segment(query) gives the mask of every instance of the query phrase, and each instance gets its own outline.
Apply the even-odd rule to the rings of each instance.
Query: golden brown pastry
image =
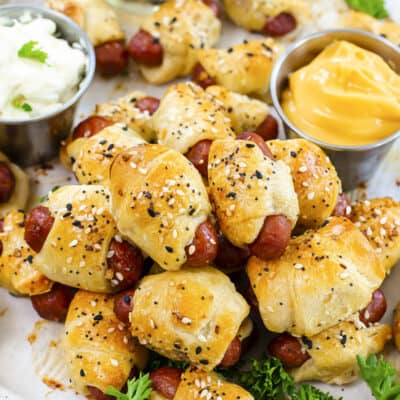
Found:
[[[398,303],[395,309],[394,313],[392,329],[393,339],[396,346],[399,351],[400,351],[400,303]]]
[[[187,259],[186,247],[192,243],[196,232],[200,225],[206,221],[211,209],[207,193],[200,175],[191,163],[183,155],[165,145],[147,144],[135,147],[117,156],[111,168],[110,188],[112,199],[112,209],[118,228],[121,233],[145,252],[165,270],[177,270],[184,264]]]
[[[348,28],[359,29],[371,32],[384,37],[391,41],[396,45],[400,45],[400,25],[397,24],[389,19],[381,20],[375,18],[364,13],[351,10],[343,15],[340,24],[344,27]]]
[[[170,86],[163,96],[158,109],[152,117],[152,126],[157,135],[158,143],[168,146],[184,154],[193,146],[202,140],[208,139],[211,140],[225,138],[233,135],[230,118],[228,118],[222,105],[215,101],[214,97],[207,93],[200,87],[190,82],[185,83],[180,83]]]
[[[50,291],[53,283],[45,276],[32,264],[35,253],[24,240],[24,228],[25,216],[22,211],[12,210],[4,218],[2,230],[0,234],[1,251],[0,260],[0,285],[7,289],[11,293],[18,295],[29,295],[31,296],[41,294]]]
[[[214,97],[215,99],[223,104],[226,113],[230,119],[230,124],[237,135],[247,131],[256,131],[259,126],[269,115],[269,108],[267,104],[258,100],[249,98],[248,96],[239,94],[231,91],[221,86],[215,85],[207,87],[206,92]]]
[[[0,152],[0,176],[1,180],[0,195],[0,218],[4,217],[12,210],[25,208],[29,194],[29,178],[22,169],[15,164],[9,161],[6,155]]]
[[[369,241],[371,245],[375,250],[385,270],[389,271],[400,258],[400,202],[394,200],[390,198],[378,198],[374,199],[353,203],[351,219],[358,228],[362,231]]]
[[[117,318],[113,310],[114,301],[112,296],[87,292],[82,290],[77,292],[69,307],[62,340],[62,346],[74,389],[85,395],[91,394],[88,387],[96,388],[105,393],[110,384],[119,389],[123,387],[134,367],[142,369],[146,366],[148,358],[147,350],[138,344],[132,337],[129,331]]]
[[[123,124],[117,123],[105,128],[89,138],[77,138],[66,145],[65,150],[68,159],[73,160],[72,166],[72,170],[81,184],[91,184],[109,186],[109,181],[110,167],[113,161],[118,154],[132,147],[145,142],[140,135]]]
[[[296,382],[312,380],[316,380],[331,384],[341,385],[352,382],[357,379],[359,370],[356,356],[360,355],[364,357],[381,352],[386,344],[391,338],[391,329],[389,325],[377,323],[368,327],[362,327],[351,321],[345,321],[316,335],[305,339],[306,344],[305,349],[311,358],[300,367],[291,371]]]
[[[208,76],[213,77],[217,85],[220,85],[233,92],[265,98],[268,97],[270,77],[274,63],[282,51],[282,47],[270,38],[249,41],[233,46],[227,49],[201,49],[197,51],[197,55],[198,61],[204,69]]]
[[[228,140],[215,140],[210,148],[208,171],[210,197],[214,205],[220,229],[225,236],[237,247],[244,247],[254,242],[262,229],[266,217],[276,215],[283,215],[290,221],[292,229],[295,226],[298,214],[298,203],[289,169],[282,161],[274,161],[264,155],[260,148],[251,141],[243,140]]]
[[[237,334],[242,323],[249,313],[249,307],[245,300],[237,291],[228,277],[216,269],[211,267],[185,268],[178,271],[169,271],[159,274],[146,276],[140,283],[134,294],[133,301],[133,310],[130,316],[132,334],[145,346],[173,360],[187,361],[209,372],[221,362],[228,347]]]
[[[55,192],[49,193],[48,200],[41,205],[49,209],[54,221],[41,249],[35,256],[33,262],[35,267],[50,279],[63,284],[95,292],[103,292],[108,293],[113,291],[115,287],[112,283],[113,273],[108,269],[107,260],[109,256],[109,246],[111,241],[117,234],[115,223],[110,211],[108,191],[104,187],[96,185],[70,185],[59,188]]]
[[[187,75],[191,72],[196,61],[196,54],[195,50],[199,48],[208,48],[214,46],[218,41],[221,30],[221,24],[211,8],[206,5],[200,0],[170,0],[165,3],[154,13],[143,21],[141,25],[141,29],[151,34],[153,37],[158,39],[163,49],[163,55],[161,65],[149,66],[140,63],[140,69],[145,79],[151,83],[156,84],[162,84],[170,81],[178,77]]]
[[[267,144],[273,155],[275,160],[280,160],[284,162],[289,166],[298,198],[300,210],[298,224],[306,228],[318,228],[327,218],[331,216],[335,208],[339,195],[342,191],[341,182],[338,176],[335,168],[328,157],[321,148],[306,140],[302,139],[293,139],[289,140],[276,140],[268,141]]]
[[[248,262],[247,271],[253,290],[258,300],[260,313],[266,327],[273,332],[289,332],[296,336],[306,335],[312,336],[348,318],[354,313],[364,308],[370,301],[372,292],[380,286],[385,276],[385,272],[376,253],[364,236],[354,224],[345,218],[332,217],[326,225],[315,231],[311,230],[291,240],[283,255],[278,259],[265,262],[253,256]]]
[[[113,41],[123,41],[125,36],[118,22],[116,13],[112,7],[104,0],[46,0],[47,7],[64,14],[72,19],[86,32],[94,47]]]
[[[281,36],[294,30],[297,26],[302,24],[306,21],[310,14],[309,7],[307,3],[302,0],[224,0],[223,2],[227,13],[234,23],[241,27],[251,31],[258,31],[271,36]],[[278,20],[276,23],[276,18],[283,14],[289,14],[292,18],[285,18],[284,22],[286,22],[284,26],[280,26],[282,21]],[[271,28],[271,22],[275,19],[275,23]],[[277,28],[277,22],[279,25]]]

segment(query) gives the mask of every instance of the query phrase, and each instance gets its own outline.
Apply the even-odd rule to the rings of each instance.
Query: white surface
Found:
[[[0,288],[0,314],[6,310],[0,321],[0,400],[20,400],[24,399],[37,400],[62,400],[83,399],[72,391],[52,390],[41,381],[43,376],[52,377],[68,386],[68,381],[63,360],[56,342],[49,345],[51,341],[57,341],[62,325],[54,323],[43,323],[36,330],[38,339],[32,346],[26,339],[34,329],[35,322],[39,320],[32,308],[29,299],[12,297],[4,290]],[[104,80],[97,77],[82,101],[78,110],[77,119],[81,119],[93,109],[95,103],[114,98],[132,90],[142,90],[154,96],[160,96],[166,87],[154,87],[142,81],[132,68],[130,75],[112,80]],[[378,167],[374,176],[367,187],[366,193],[369,198],[388,195],[400,201],[400,187],[394,182],[400,178],[400,141],[392,149],[382,165]],[[57,166],[51,170],[32,169],[32,203],[54,186],[74,181],[69,173]],[[388,300],[388,310],[383,320],[390,323],[394,306],[400,299],[399,287],[400,279],[400,270],[398,266],[386,280],[383,287]],[[343,396],[344,400],[357,399],[372,399],[368,389],[364,384],[357,382],[344,388],[324,385],[319,386],[337,396]],[[239,30],[228,23],[224,23],[224,32],[219,47],[224,47],[255,36]],[[261,339],[258,354],[266,351],[267,336]],[[134,27],[125,14],[124,21],[129,31],[133,31]],[[322,0],[323,5],[337,3],[338,1]],[[396,349],[391,356],[397,358]]]

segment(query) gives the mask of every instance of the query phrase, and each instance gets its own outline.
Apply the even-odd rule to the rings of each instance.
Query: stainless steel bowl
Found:
[[[0,18],[4,17],[17,18],[28,12],[34,17],[44,17],[52,20],[56,23],[59,34],[70,43],[79,43],[88,60],[85,76],[81,82],[78,90],[72,98],[61,107],[51,113],[32,118],[21,120],[16,120],[0,117],[0,149],[21,165],[27,166],[48,160],[57,155],[60,142],[68,135],[72,127],[75,111],[78,101],[88,88],[93,78],[95,70],[95,55],[93,47],[85,33],[72,20],[57,12],[48,9],[23,5],[0,6]]]
[[[271,76],[271,82],[270,87],[273,104],[284,124],[286,136],[290,138],[300,137],[308,140],[323,148],[330,157],[335,166],[342,181],[344,190],[350,190],[365,182],[370,178],[380,162],[396,139],[400,137],[400,126],[398,131],[380,141],[365,145],[355,146],[346,146],[334,145],[317,140],[295,126],[288,118],[281,107],[280,100],[281,93],[288,85],[288,78],[291,73],[308,64],[326,47],[334,41],[339,40],[346,40],[383,57],[396,72],[400,74],[400,49],[384,38],[364,31],[347,29],[332,30],[315,33],[300,39],[287,49],[274,66]]]

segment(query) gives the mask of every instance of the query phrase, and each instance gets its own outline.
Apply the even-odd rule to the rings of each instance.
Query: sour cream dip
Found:
[[[0,118],[22,120],[49,114],[62,107],[79,89],[79,85],[85,74],[88,62],[88,58],[79,46],[71,45],[65,40],[57,35],[57,26],[52,20],[40,17],[34,19],[26,15],[18,20],[0,20]]]

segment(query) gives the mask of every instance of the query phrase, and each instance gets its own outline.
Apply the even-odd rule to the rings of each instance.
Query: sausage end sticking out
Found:
[[[268,348],[270,354],[274,357],[278,358],[286,368],[297,368],[304,364],[310,357],[307,352],[305,352],[299,340],[287,333],[283,333],[276,337],[269,343]]]
[[[137,62],[144,65],[151,67],[158,66],[162,64],[163,58],[163,49],[161,44],[158,38],[153,37],[150,33],[146,31],[141,29],[132,37],[128,45],[128,52],[131,57]]]
[[[0,204],[7,203],[10,199],[15,189],[15,183],[16,185],[15,177],[8,163],[0,160]]]
[[[119,74],[125,70],[127,66],[128,62],[128,54],[124,43],[120,41],[111,41],[98,46],[95,48],[96,60],[96,67],[99,73],[104,76],[113,76]]]
[[[293,31],[297,26],[297,22],[295,18],[291,13],[283,12],[272,18],[267,19],[265,24],[261,31],[264,35],[275,37],[279,37],[287,34]]]
[[[291,234],[291,223],[284,215],[272,215],[265,218],[264,224],[257,238],[249,247],[252,254],[264,260],[266,260],[279,257],[284,251],[289,241]]]
[[[106,127],[112,125],[112,122],[100,116],[90,116],[84,120],[79,123],[75,128],[73,132],[72,137],[74,140],[80,138],[88,138],[94,135]]]
[[[187,258],[186,265],[193,267],[200,267],[206,264],[211,264],[214,260],[217,254],[218,248],[218,240],[216,231],[213,225],[208,221],[206,221],[200,224],[195,233],[195,236],[191,244],[186,247],[186,252]]]
[[[335,206],[335,208],[332,214],[333,216],[350,218],[351,216],[351,207],[350,202],[347,197],[345,193],[340,193],[338,197],[337,202]]]
[[[219,366],[224,367],[229,367],[235,365],[239,360],[241,355],[242,347],[240,339],[236,336],[230,344],[227,349],[224,356],[219,365]]]
[[[27,216],[25,223],[25,228],[24,239],[32,249],[36,252],[40,252],[47,237],[51,229],[54,222],[54,218],[48,208],[41,205],[38,205],[31,210]]]
[[[147,112],[151,115],[153,115],[157,110],[159,106],[160,102],[161,101],[157,98],[149,96],[145,97],[137,100],[135,104],[136,107],[142,112],[148,111]]]
[[[276,139],[278,135],[278,123],[276,119],[271,115],[268,115],[266,119],[258,126],[255,132],[262,137],[264,141]]]
[[[210,149],[212,142],[211,140],[202,140],[197,143],[186,153],[186,157],[189,159],[199,172],[203,176],[201,177],[207,178],[208,174],[208,161]]]
[[[91,386],[87,386],[87,390],[89,391],[91,397],[90,398],[94,400],[115,400],[115,397],[104,394],[101,390],[95,387]]]
[[[134,286],[139,279],[144,269],[144,261],[140,250],[125,241],[119,242],[115,240],[112,240],[109,247],[109,252],[111,256],[107,258],[107,263],[109,268],[113,270],[114,276],[111,283],[117,282],[114,286],[121,290]]]
[[[222,15],[222,9],[220,5],[216,2],[212,0],[202,0],[204,4],[211,8],[217,18],[221,19]]]
[[[69,305],[75,295],[76,289],[57,283],[55,283],[50,292],[33,296],[30,298],[33,307],[40,317],[47,320],[61,322],[65,320],[68,310]]]
[[[168,400],[173,400],[181,380],[181,376],[183,371],[177,368],[169,367],[162,367],[150,373],[150,378],[152,382],[152,388],[157,392]]]
[[[200,63],[196,63],[192,71],[191,80],[204,89],[205,89],[210,86],[215,85],[217,84],[216,80],[212,76],[211,77]]]
[[[273,156],[270,150],[262,137],[258,134],[254,132],[245,132],[239,135],[238,135],[236,139],[239,140],[246,140],[251,141],[258,145],[258,146],[266,157],[273,159]]]
[[[250,252],[247,248],[245,249],[239,248],[235,246],[220,232],[218,235],[218,250],[217,255],[215,259],[215,264],[224,272],[230,273],[238,271],[244,268],[247,260],[250,256]]]
[[[378,322],[382,318],[385,313],[387,308],[387,304],[386,299],[383,293],[379,288],[373,292],[371,300],[367,307],[360,311],[359,316],[360,320],[367,326],[374,323]]]
[[[128,325],[130,323],[129,319],[129,315],[133,308],[133,299],[134,289],[128,289],[116,295],[114,299],[114,311],[118,319],[122,322]]]

